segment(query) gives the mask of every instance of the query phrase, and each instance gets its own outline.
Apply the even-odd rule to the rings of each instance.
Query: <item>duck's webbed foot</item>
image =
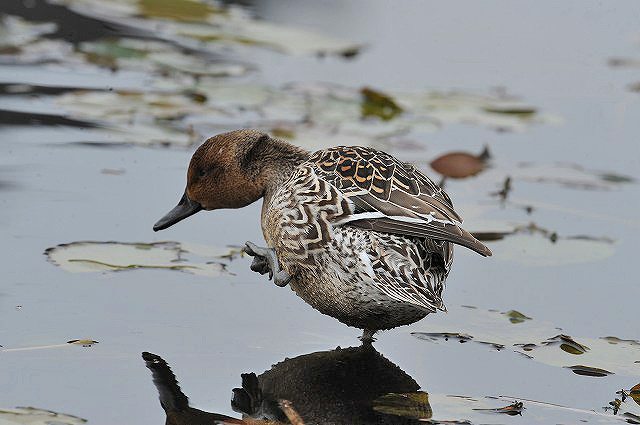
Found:
[[[372,344],[375,340],[374,335],[376,332],[375,330],[371,330],[365,329],[362,335],[359,339],[360,339],[363,345],[372,345]]]
[[[263,274],[269,273],[269,279],[273,279],[276,285],[282,287],[286,286],[291,281],[292,277],[285,271],[281,269],[274,248],[260,247],[251,242],[246,242],[243,251],[254,258],[250,267],[252,271],[253,271]]]

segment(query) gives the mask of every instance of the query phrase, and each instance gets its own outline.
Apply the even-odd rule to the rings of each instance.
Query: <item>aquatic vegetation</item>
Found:
[[[395,102],[391,96],[368,87],[364,87],[359,91],[362,97],[361,104],[361,114],[363,118],[376,117],[384,121],[388,121],[394,118],[403,112],[403,109]]]
[[[19,424],[46,425],[74,425],[87,423],[87,420],[76,416],[33,407],[17,407],[12,409],[4,408],[0,408],[0,421],[9,424]]]
[[[11,352],[20,352],[38,350],[42,350],[57,349],[64,348],[72,346],[79,346],[87,348],[91,347],[99,342],[92,339],[84,338],[86,339],[78,339],[70,340],[65,343],[52,344],[46,345],[29,346],[23,347],[4,347],[0,345],[0,352],[8,353]]]
[[[613,373],[604,369],[581,365],[575,365],[573,366],[566,366],[566,368],[572,370],[575,374],[580,375],[594,377],[604,377]]]
[[[517,401],[504,407],[489,409],[473,409],[477,411],[496,413],[501,414],[505,414],[511,416],[522,415],[522,412],[525,408],[522,402]]]
[[[442,325],[434,324],[435,320],[420,322],[424,331],[412,332],[413,337],[434,343],[446,342],[451,340],[490,347],[495,351],[509,350],[541,363],[570,369],[577,374],[596,377],[609,375],[614,373],[626,376],[640,376],[640,367],[635,362],[640,356],[640,345],[637,341],[612,338],[575,337],[565,334],[557,334],[558,328],[552,324],[531,319],[526,320],[513,327],[501,317],[505,314],[494,311],[486,311],[475,308],[460,308],[452,310],[455,323],[447,325],[448,331],[442,332]]]
[[[532,320],[532,318],[527,316],[520,312],[516,310],[510,310],[508,311],[501,314],[503,314],[508,318],[511,323],[516,324],[522,323],[526,321],[527,320]]]
[[[230,258],[233,251],[177,242],[131,243],[113,242],[84,241],[60,245],[46,249],[45,254],[50,262],[69,272],[96,272],[119,271],[141,269],[159,269],[181,271],[193,274],[214,277],[228,274],[225,263],[218,260],[224,258]]]

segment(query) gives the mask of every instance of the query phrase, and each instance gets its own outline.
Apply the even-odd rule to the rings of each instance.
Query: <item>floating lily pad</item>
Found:
[[[488,151],[486,148],[481,154],[475,155],[465,152],[453,152],[445,154],[433,160],[430,164],[434,170],[445,177],[460,179],[475,176],[485,169],[489,155]]]
[[[587,263],[604,260],[614,254],[614,244],[605,241],[582,239],[556,238],[555,244],[550,238],[537,234],[532,235],[514,234],[510,236],[491,244],[491,249],[496,259],[516,262],[526,266],[539,267],[557,266],[571,264]]]
[[[513,178],[530,182],[550,184],[554,184],[573,189],[590,190],[610,190],[620,186],[620,184],[631,183],[636,180],[632,177],[611,172],[592,170],[587,169],[577,164],[566,163],[560,164],[539,164],[522,163],[512,170],[509,171]]]
[[[439,110],[435,99],[426,104],[408,101],[402,93],[384,94],[406,113],[386,116],[388,120],[362,120],[362,93],[358,89],[328,84],[298,84],[279,87],[262,86],[253,84],[225,83],[205,78],[187,89],[173,87],[169,90],[154,92],[115,90],[111,91],[75,91],[55,96],[56,113],[100,126],[100,130],[86,134],[114,133],[105,140],[117,139],[124,142],[145,145],[163,144],[174,146],[195,144],[215,133],[243,127],[252,127],[267,131],[310,149],[323,148],[332,145],[367,145],[382,148],[393,148],[394,140],[415,132],[436,130],[443,124],[437,116]],[[436,99],[447,104],[446,111],[459,111],[457,118],[451,117],[448,122],[466,122],[467,115],[473,108],[477,125],[483,125],[482,114],[487,115],[479,106],[464,105],[465,99],[458,94],[455,102],[442,94]],[[198,72],[201,66],[180,59],[171,52],[171,62],[176,70],[187,66],[185,72],[198,73],[217,72],[209,65]],[[161,63],[158,58],[167,56],[161,52],[150,52],[145,60],[149,63]],[[484,154],[473,160],[483,162]],[[516,123],[518,118],[506,117]],[[387,109],[397,111],[395,108],[382,106]],[[225,73],[234,71],[226,68]]]
[[[557,334],[558,328],[552,324],[531,319],[514,326],[505,321],[502,313],[474,308],[450,308],[451,314],[446,317],[455,317],[456,324],[437,324],[437,318],[420,323],[424,331],[411,333],[414,337],[434,343],[446,343],[451,340],[473,345],[477,344],[500,350],[510,350],[516,353],[523,354],[528,358],[538,362],[560,367],[576,367],[576,356],[580,356],[580,364],[618,374],[632,376],[640,376],[640,364],[634,363],[640,356],[640,345],[635,341],[609,337],[605,338],[575,337],[565,334]],[[578,373],[584,370],[578,369],[571,369]],[[448,322],[442,317],[441,321]]]
[[[87,423],[87,420],[79,417],[49,410],[41,409],[33,407],[18,407],[14,408],[0,408],[0,422],[8,424],[52,425],[74,425]]]
[[[196,0],[123,0],[116,2],[104,2],[97,0],[56,0],[75,12],[92,18],[149,32],[149,36],[170,41],[181,46],[202,49],[211,53],[224,47],[236,48],[246,46],[261,47],[275,50],[285,53],[296,54],[336,55],[350,57],[358,53],[363,46],[358,43],[339,39],[303,29],[299,29],[255,19],[248,9],[232,5],[224,6],[213,6],[211,2]]]
[[[204,276],[216,277],[227,273],[225,263],[217,260],[223,255],[228,254],[227,250],[173,242],[137,243],[105,242],[87,241],[60,245],[50,248],[45,251],[49,261],[65,270],[72,272],[96,272],[119,271],[141,269],[159,269],[181,271]]]

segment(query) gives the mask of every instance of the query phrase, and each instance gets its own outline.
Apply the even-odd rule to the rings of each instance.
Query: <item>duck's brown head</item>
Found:
[[[307,156],[307,152],[255,130],[238,130],[211,137],[197,149],[193,155],[188,168],[186,189],[177,206],[155,223],[153,227],[154,231],[163,230],[201,210],[210,210],[226,208],[240,208],[250,204],[262,197],[269,183],[274,181],[278,174],[296,165]]]

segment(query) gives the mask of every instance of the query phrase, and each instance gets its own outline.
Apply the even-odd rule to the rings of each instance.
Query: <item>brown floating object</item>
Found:
[[[602,377],[613,374],[613,373],[604,369],[597,368],[583,365],[576,365],[574,366],[566,366],[566,368],[570,369],[576,374],[585,376],[598,377]]]
[[[640,405],[640,384],[638,384],[636,385],[630,389],[629,394],[632,399],[639,405]]]
[[[445,177],[452,178],[466,178],[476,175],[485,169],[490,155],[486,146],[482,153],[478,155],[474,155],[466,152],[452,152],[441,156],[437,158],[430,163],[431,168]]]

